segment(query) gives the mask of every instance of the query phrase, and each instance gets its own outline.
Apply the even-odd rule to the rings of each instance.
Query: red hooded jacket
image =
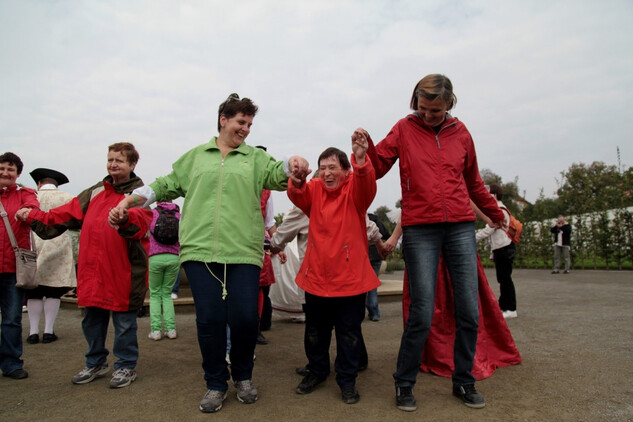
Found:
[[[23,207],[39,209],[39,203],[37,199],[37,193],[32,189],[19,186],[15,184],[4,189],[0,189],[0,199],[5,210],[10,224],[16,238],[17,243],[20,248],[26,249],[30,249],[30,228],[28,224],[15,219],[15,213]],[[8,235],[4,221],[0,221],[0,273],[16,273],[16,257]]]
[[[376,177],[380,178],[386,174],[399,158],[400,175],[402,194],[402,226],[448,222],[474,221],[476,217],[470,203],[469,198],[494,222],[504,221],[504,215],[486,188],[479,174],[476,154],[472,137],[464,124],[456,118],[448,115],[437,134],[414,113],[398,121],[384,139],[374,147],[372,141],[367,153],[376,169]]]
[[[368,242],[365,215],[376,194],[376,184],[374,170],[369,159],[361,166],[357,165],[352,155],[353,172],[335,189],[327,189],[321,179],[314,178],[300,188],[296,188],[292,182],[288,183],[287,193],[291,201],[309,217],[308,241],[305,257],[296,278],[297,284],[308,293],[323,297],[337,297],[358,295],[378,287],[381,283],[372,268],[368,256]]]

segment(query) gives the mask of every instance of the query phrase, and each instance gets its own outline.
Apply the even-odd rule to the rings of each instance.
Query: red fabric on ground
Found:
[[[492,375],[497,368],[521,363],[521,358],[494,294],[488,283],[481,261],[478,256],[479,304],[480,311],[477,346],[474,365],[472,372],[473,376],[478,380],[484,379]],[[426,342],[420,367],[422,371],[446,377],[451,377],[454,367],[453,360],[453,348],[455,336],[455,327],[453,297],[449,274],[442,257],[438,269],[434,312],[431,329]],[[405,269],[403,288],[403,319],[405,324],[408,317],[410,300],[408,277]]]

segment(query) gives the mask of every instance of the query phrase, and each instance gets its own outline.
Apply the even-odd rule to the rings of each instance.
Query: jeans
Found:
[[[183,264],[194,299],[198,341],[202,357],[202,365],[207,388],[211,390],[224,391],[228,389],[227,381],[230,377],[225,357],[227,344],[227,323],[230,327],[231,347],[230,353],[231,373],[234,382],[252,379],[253,358],[258,330],[258,304],[260,267],[248,264],[232,264],[206,263],[195,261],[188,261]],[[227,297],[222,298],[222,285],[220,281],[226,280]]]
[[[512,243],[504,247],[494,250],[493,253],[497,280],[500,286],[499,305],[502,311],[515,311],[517,306],[516,303],[516,296],[515,287],[512,278],[513,263],[516,253],[516,246]]]
[[[154,255],[149,258],[149,279],[150,301],[150,319],[151,331],[161,331],[164,322],[164,328],[166,332],[175,328],[175,312],[173,300],[171,296],[172,289],[180,269],[180,263],[178,255],[167,253]]]
[[[24,298],[24,290],[16,287],[16,273],[0,273],[0,310],[2,320],[0,330],[0,368],[5,375],[18,369],[23,369],[23,360],[20,359],[23,351],[22,332],[22,309]]]
[[[455,386],[475,383],[475,379],[471,372],[473,366],[476,347],[479,314],[478,301],[478,284],[474,222],[460,222],[417,225],[403,227],[403,251],[408,274],[411,300],[408,319],[402,337],[398,357],[396,371],[393,375],[397,387],[414,387],[420,366],[422,352],[431,326],[434,308],[435,292],[440,254],[443,254],[451,278],[455,311],[456,331],[454,346],[454,371],[452,375],[452,381]]]
[[[374,317],[379,319],[381,315],[379,308],[378,299],[377,288],[367,292],[366,307],[370,319],[374,318]],[[374,269],[376,276],[379,276],[380,269],[382,262],[381,260],[379,261],[371,261],[372,268]]]
[[[553,270],[558,271],[560,267],[560,260],[561,254],[563,255],[565,268],[563,269],[568,272],[570,268],[570,246],[562,245],[564,246],[554,245],[554,266]]]
[[[114,364],[114,369],[135,369],[138,359],[139,351],[137,337],[137,311],[118,312],[96,307],[86,307],[84,311],[84,317],[82,321],[82,327],[85,338],[88,344],[88,349],[86,353],[86,367],[90,368],[106,363],[109,352],[105,346],[109,321],[111,313],[114,330],[113,352],[118,359]]]
[[[363,340],[361,332],[361,325],[364,315],[365,294],[345,297],[323,297],[312,295],[306,292],[305,297],[306,328],[304,340],[305,351],[309,362],[307,367],[312,373],[321,378],[328,377],[330,370],[330,363],[329,352],[333,328],[335,330],[337,353],[335,361],[336,382],[342,388],[354,385],[360,363]]]

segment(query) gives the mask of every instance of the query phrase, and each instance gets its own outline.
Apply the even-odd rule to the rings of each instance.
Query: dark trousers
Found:
[[[500,285],[500,290],[499,305],[502,311],[516,311],[516,296],[515,287],[512,278],[513,263],[516,253],[516,246],[512,243],[504,247],[493,251],[494,260],[497,280]]]
[[[306,330],[304,340],[305,353],[308,359],[308,369],[317,376],[321,378],[327,377],[330,371],[330,362],[329,351],[333,328],[335,332],[337,348],[337,354],[334,365],[337,384],[342,388],[354,385],[358,370],[363,342],[361,331],[361,324],[364,317],[366,294],[343,297],[322,297],[313,295],[306,292],[305,297]]]

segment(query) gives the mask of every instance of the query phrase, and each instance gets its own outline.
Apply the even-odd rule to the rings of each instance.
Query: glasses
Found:
[[[240,98],[238,94],[234,93],[231,93],[227,98],[219,107],[219,114],[222,114],[227,104],[234,101],[240,101]]]

